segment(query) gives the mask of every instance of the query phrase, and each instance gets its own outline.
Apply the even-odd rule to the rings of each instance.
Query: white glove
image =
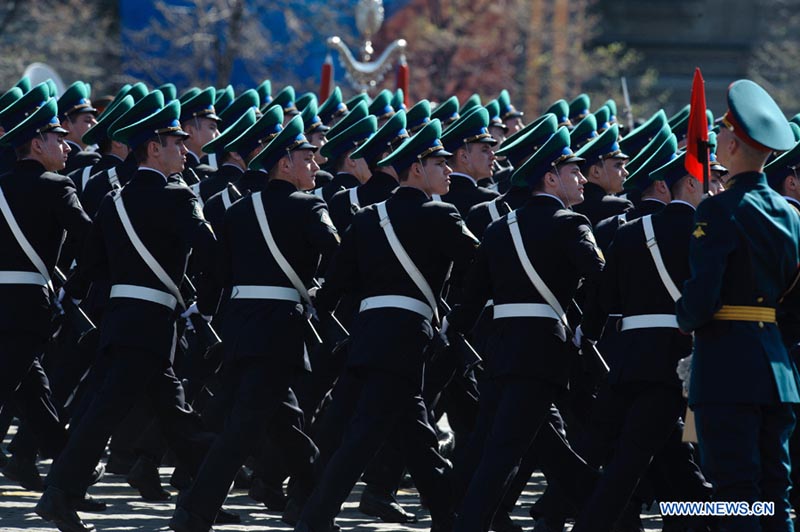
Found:
[[[61,287],[58,292],[57,298],[55,304],[60,313],[62,314],[64,313],[63,306],[63,301],[67,296],[65,291],[63,287]],[[81,301],[80,299],[70,298],[68,299],[76,306],[80,305]]]
[[[685,393],[688,393],[691,375],[691,371],[692,355],[687,356],[687,357],[680,359],[678,363],[676,368],[676,372],[683,384],[683,389]]]
[[[584,336],[581,325],[579,325],[574,332],[572,339],[573,344],[576,348],[580,348],[583,340],[584,340]],[[586,341],[590,342],[592,345],[596,344],[596,340],[591,340],[587,338]]]
[[[318,287],[314,286],[308,290],[309,297],[313,300],[315,298],[318,291],[320,287]]]
[[[194,327],[191,321],[190,317],[195,314],[200,315],[206,322],[210,322],[212,320],[212,316],[202,315],[199,310],[195,301],[185,312],[181,313],[181,317],[186,319],[186,328],[191,331],[194,331]]]

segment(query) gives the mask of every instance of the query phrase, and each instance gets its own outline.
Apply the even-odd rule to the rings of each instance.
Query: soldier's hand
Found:
[[[572,338],[572,342],[575,347],[580,349],[584,341],[585,341],[593,345],[596,344],[596,340],[592,340],[588,338],[584,337],[581,325],[579,325],[576,329]]]
[[[186,328],[191,331],[194,331],[194,327],[191,319],[193,315],[203,316],[202,317],[205,321],[210,322],[213,316],[202,315],[199,310],[195,301],[185,312],[181,313],[181,317],[186,319]]]

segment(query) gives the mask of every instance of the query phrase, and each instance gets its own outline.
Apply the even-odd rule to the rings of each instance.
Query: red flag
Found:
[[[319,102],[324,102],[330,95],[332,87],[333,69],[333,64],[331,55],[328,53],[322,66],[321,81],[319,97]]]
[[[691,106],[688,124],[685,165],[687,172],[702,182],[707,186],[707,178],[710,174],[709,163],[708,130],[706,111],[706,103],[703,79],[699,68],[695,69],[691,97]]]
[[[408,109],[409,106],[409,68],[404,54],[400,58],[397,74],[397,89],[403,89],[404,103]]]

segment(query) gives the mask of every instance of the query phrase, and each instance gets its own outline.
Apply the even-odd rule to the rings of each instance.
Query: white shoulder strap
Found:
[[[218,169],[218,166],[216,153],[212,153],[208,154],[208,162],[209,166],[215,169]]]
[[[298,292],[305,302],[311,305],[311,300],[308,291],[295,271],[286,259],[278,247],[271,232],[261,200],[261,192],[257,192],[251,195],[252,201],[259,226],[270,252],[278,265]]]
[[[627,222],[627,213],[623,213],[619,215],[618,214],[617,220],[618,218],[618,222],[625,223]]]
[[[229,192],[227,186],[222,192],[222,199],[225,210],[227,210],[232,204],[232,203]]]
[[[194,193],[198,201],[201,208],[204,206],[204,203],[201,196],[200,191],[200,185],[201,181],[197,181],[199,182],[193,184],[190,188]]]
[[[314,195],[321,199],[324,199],[322,186],[318,188],[313,191],[313,193]]]
[[[358,195],[358,187],[353,187],[349,189],[349,197],[350,203],[360,209],[360,205]]]
[[[557,314],[567,329],[570,330],[566,315],[563,309],[555,296],[550,290],[533,266],[524,248],[521,232],[518,226],[516,211],[511,211],[507,217],[507,222],[515,249],[522,266],[535,288],[547,303]]]
[[[430,286],[424,277],[405,250],[398,238],[394,230],[388,215],[385,201],[377,204],[376,206],[380,221],[380,224],[386,236],[392,250],[401,264],[413,281],[423,294],[432,310],[436,321],[439,322],[438,305],[434,294]]]
[[[93,166],[88,166],[83,168],[83,170],[81,174],[81,190],[85,190],[86,185],[89,180],[91,176],[91,173]]]
[[[137,252],[145,263],[172,295],[176,297],[181,306],[185,308],[185,304],[181,295],[178,287],[163,268],[149,251],[139,237],[132,225],[125,207],[120,190],[115,190],[111,192],[115,207],[127,235]]]
[[[488,208],[490,215],[492,221],[496,221],[501,217],[497,206],[497,202],[499,199],[489,201]]]
[[[108,168],[108,180],[113,190],[118,190],[121,188],[121,184],[119,180],[117,172],[115,167]]]
[[[22,249],[37,270],[46,281],[51,292],[54,290],[50,276],[46,266],[41,258],[25,236],[18,224],[1,188],[0,189],[0,209],[11,231]]]
[[[681,293],[671,278],[667,270],[662,258],[655,235],[651,217],[651,215],[647,215],[642,218],[642,224],[647,245],[656,267],[659,275],[664,286],[674,301],[676,301],[681,297]]]
[[[437,194],[432,194],[431,197],[432,200],[437,201],[442,201],[442,199],[441,195]]]

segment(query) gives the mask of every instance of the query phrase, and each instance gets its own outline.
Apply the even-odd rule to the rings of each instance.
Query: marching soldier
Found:
[[[348,173],[343,173],[340,177],[336,166],[343,161],[334,161],[326,154],[328,149],[323,150],[324,146],[319,149],[321,157],[325,157],[324,170],[332,174],[332,178],[328,181],[317,186],[313,193],[327,202],[332,198],[335,193],[341,190],[358,186],[359,182]],[[351,108],[351,110],[340,119],[326,133],[326,142],[338,136],[353,125],[368,116],[367,104],[363,102],[359,102]]]
[[[765,173],[769,184],[774,190],[780,194],[796,209],[800,212],[800,181],[797,170],[800,165],[800,143],[797,143],[793,148],[775,159],[764,168]]]
[[[361,310],[356,321],[345,374],[340,378],[339,387],[343,392],[334,400],[350,402],[355,409],[341,445],[332,456],[305,507],[295,530],[329,531],[334,517],[369,461],[387,438],[398,438],[407,465],[421,494],[426,498],[433,518],[432,530],[449,530],[452,524],[447,473],[449,465],[437,452],[437,438],[427,419],[427,409],[422,399],[422,381],[428,345],[433,335],[432,322],[437,314],[435,296],[440,290],[451,260],[462,264],[471,258],[477,242],[460,219],[454,206],[429,200],[430,195],[447,193],[448,179],[447,152],[439,139],[442,130],[438,120],[434,120],[378,164],[391,164],[399,174],[400,186],[388,200],[361,210],[356,214],[326,275],[326,283],[317,294],[316,304],[320,310],[332,310],[344,293],[357,293],[362,299]]]
[[[353,159],[349,155],[377,131],[377,119],[372,115],[367,115],[337,134],[328,136],[328,140],[320,150],[327,159],[327,167],[332,170],[334,177],[331,182],[316,191],[315,194],[327,202],[331,200],[338,191],[351,189],[367,182],[371,175],[367,162],[363,158]],[[337,128],[347,123],[343,120],[337,124]]]
[[[322,122],[327,126],[332,127],[348,112],[348,107],[343,103],[341,89],[336,86],[326,100],[319,105],[318,114]]]
[[[314,153],[315,160],[320,167],[327,163],[327,158],[321,154],[321,148],[327,142],[326,135],[331,128],[324,123],[318,113],[318,108],[315,96],[308,104],[301,114],[304,123],[305,133],[310,143],[318,148]],[[319,188],[332,181],[333,177],[330,173],[320,168],[316,171],[315,178],[315,187]]]
[[[63,171],[65,175],[70,173],[76,169],[96,164],[100,158],[99,154],[86,150],[87,145],[83,143],[82,137],[88,130],[96,124],[97,110],[93,107],[89,98],[90,94],[89,85],[81,81],[77,81],[66,90],[62,96],[58,99],[59,117],[61,121],[61,126],[68,131],[67,140],[70,146],[70,154],[66,165]]]
[[[56,414],[57,410],[51,400],[49,382],[39,362],[50,334],[51,304],[54,298],[50,276],[60,251],[64,229],[82,239],[88,232],[92,222],[80,205],[72,181],[56,173],[64,168],[70,148],[64,139],[67,131],[60,127],[55,99],[48,99],[26,119],[0,137],[0,144],[15,149],[17,161],[0,180],[0,243],[4,251],[0,257],[0,311],[2,330],[0,337],[0,404],[13,404],[21,418],[35,436],[36,444],[44,455],[57,458],[66,443],[66,433]],[[31,489],[43,489],[34,462],[25,460],[28,469],[21,469],[13,457],[4,470],[4,474],[13,480],[21,481]]]
[[[302,303],[308,301],[307,291],[321,255],[330,255],[338,247],[338,237],[322,200],[302,192],[312,188],[316,166],[313,156],[314,147],[304,137],[302,118],[296,117],[250,162],[250,167],[267,173],[268,179],[262,188],[234,205],[226,212],[221,240],[223,285],[231,290],[231,301],[227,304],[224,334],[226,341],[226,383],[234,397],[225,430],[216,439],[191,488],[183,494],[169,526],[176,531],[197,532],[209,530],[236,474],[248,454],[257,454],[262,432],[267,429],[270,439],[278,444],[292,471],[294,504],[301,504],[310,491],[314,461],[318,453],[316,446],[303,432],[302,415],[292,388],[294,380],[311,369],[304,340],[304,312]]]
[[[430,115],[430,120],[439,119],[442,125],[443,131],[447,129],[451,125],[460,118],[458,99],[454,96],[451,97],[435,106]]]
[[[511,104],[509,92],[505,89],[502,89],[497,99],[500,107],[500,117],[503,121],[507,129],[507,134],[510,135],[515,133],[524,127],[522,120],[524,113],[518,110]]]
[[[203,155],[202,147],[210,142],[220,134],[219,128],[220,118],[216,113],[214,105],[216,91],[213,87],[209,87],[181,103],[181,114],[180,118],[181,126],[189,136],[185,144],[188,151],[186,165],[184,169],[186,173],[195,172],[201,183],[212,168],[206,164],[200,165],[209,159]],[[190,177],[187,181],[193,182],[193,190],[199,195],[199,182],[194,183],[194,179]]]
[[[689,256],[692,275],[683,286],[682,297],[677,303],[677,322],[683,332],[694,332],[695,342],[689,385],[689,403],[694,411],[704,472],[713,485],[715,501],[774,501],[774,516],[732,516],[720,518],[720,530],[761,530],[762,525],[771,530],[792,530],[789,500],[789,465],[788,440],[795,423],[792,404],[800,402],[796,372],[784,346],[776,321],[776,308],[783,302],[782,311],[796,315],[797,292],[790,293],[800,259],[800,219],[795,210],[768,186],[762,170],[771,150],[790,150],[795,144],[789,123],[767,92],[753,81],[739,80],[730,85],[727,92],[727,108],[717,140],[717,158],[730,172],[724,193],[706,199],[697,209]]]
[[[112,284],[109,305],[103,320],[99,347],[104,354],[107,367],[104,380],[89,408],[73,425],[67,445],[51,468],[45,492],[36,507],[37,513],[63,530],[80,532],[93,529],[81,521],[72,502],[84,494],[89,474],[102,455],[111,433],[141,397],[150,397],[164,434],[179,458],[193,470],[198,467],[207,449],[210,434],[202,431],[192,409],[183,401],[184,391],[172,368],[175,342],[176,309],[183,299],[177,286],[182,280],[190,250],[201,271],[211,271],[216,243],[191,191],[183,185],[168,182],[168,176],[182,171],[186,153],[182,140],[188,136],[179,125],[180,103],[173,101],[164,108],[134,124],[117,131],[114,138],[130,145],[139,163],[139,169],[122,191],[107,196],[101,205],[81,259],[78,273],[65,285],[66,297],[83,297],[92,279],[108,276]],[[216,287],[205,275],[199,280],[201,312],[205,315],[214,314]]]
[[[587,338],[598,339],[609,313],[622,314],[617,354],[610,362],[609,386],[601,389],[597,402],[605,407],[594,411],[592,426],[602,433],[601,455],[615,447],[612,460],[605,467],[592,495],[578,516],[574,530],[610,531],[617,520],[654,457],[664,448],[673,432],[680,429],[679,420],[685,409],[680,384],[674,369],[678,361],[692,352],[691,337],[679,333],[673,310],[675,300],[681,295],[678,288],[689,276],[688,254],[695,210],[703,197],[702,184],[686,172],[684,166],[685,154],[677,156],[670,152],[671,160],[649,174],[652,181],[660,181],[668,189],[672,201],[656,213],[645,215],[620,227],[607,253],[607,263],[601,279],[598,305],[587,306],[580,329]],[[686,500],[693,500],[704,491],[701,485],[679,491]]]
[[[533,197],[520,209],[499,220],[488,228],[475,261],[465,277],[463,301],[447,318],[454,330],[468,332],[489,298],[494,302],[494,331],[491,352],[487,355],[486,380],[481,391],[481,412],[478,424],[487,423],[485,440],[473,438],[459,467],[462,478],[471,480],[459,508],[455,531],[487,530],[517,466],[548,416],[551,405],[568,382],[571,354],[564,312],[583,277],[590,284],[596,282],[604,263],[601,252],[596,248],[588,219],[566,209],[582,201],[585,181],[578,164],[583,161],[570,151],[568,130],[562,126],[514,175],[514,182],[526,182],[533,190]],[[530,345],[539,346],[531,352]]]

